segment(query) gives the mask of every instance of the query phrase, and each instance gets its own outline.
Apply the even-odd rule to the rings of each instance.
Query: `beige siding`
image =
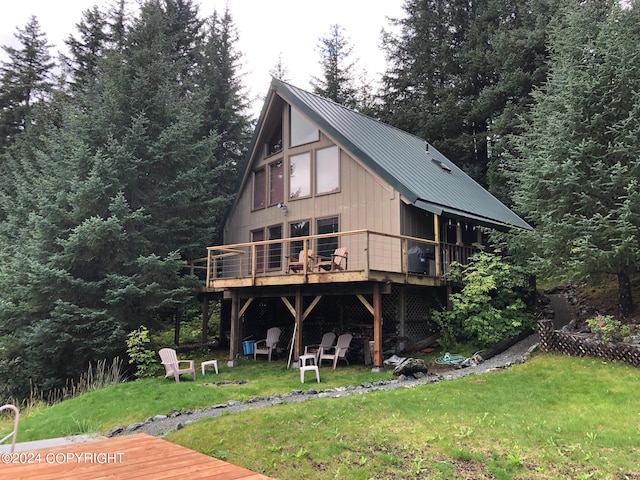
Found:
[[[225,231],[225,244],[249,242],[251,231],[263,227],[282,224],[285,238],[289,236],[289,224],[296,221],[311,220],[311,234],[317,234],[315,223],[316,219],[338,216],[340,232],[364,229],[386,233],[400,234],[401,216],[401,206],[400,195],[385,182],[357,160],[351,157],[344,151],[340,149],[340,189],[337,193],[324,194],[301,199],[288,200],[288,180],[289,156],[311,151],[312,155],[312,166],[315,159],[315,150],[336,144],[322,133],[319,141],[289,149],[285,148],[283,152],[266,158],[262,158],[262,140],[256,142],[256,154],[252,160],[251,172],[279,158],[284,158],[285,170],[285,197],[286,211],[274,205],[252,212],[252,200],[253,178],[252,174],[248,174],[228,219]],[[384,251],[383,255],[385,263],[393,263],[400,269],[400,242],[388,240],[381,241]],[[364,255],[365,245],[343,245],[349,248],[350,264],[358,264],[358,255]],[[285,147],[288,143],[288,118],[287,107],[282,110],[283,120],[283,134]],[[353,241],[363,242],[362,237],[350,237]],[[312,187],[315,182],[312,174]],[[388,266],[386,270],[395,271]]]

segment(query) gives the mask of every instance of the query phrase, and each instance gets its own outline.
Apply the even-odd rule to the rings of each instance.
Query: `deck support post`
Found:
[[[303,311],[303,298],[300,286],[295,290],[295,338],[293,339],[294,343],[294,356],[297,361],[301,353],[302,349],[302,333]]]
[[[382,316],[380,283],[374,283],[373,288],[373,310],[374,330],[374,353],[373,357],[374,365],[374,370],[379,371],[383,366],[382,337],[382,325],[383,321]]]
[[[237,357],[239,353],[240,342],[239,341],[241,336],[240,332],[239,309],[239,299],[236,292],[232,291],[231,296],[232,303],[231,310],[230,339],[230,349],[228,365],[230,368],[238,365]]]

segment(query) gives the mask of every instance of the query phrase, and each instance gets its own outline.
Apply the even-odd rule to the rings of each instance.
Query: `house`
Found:
[[[292,342],[292,353],[297,357],[307,343],[317,343],[324,331],[353,332],[355,349],[377,367],[382,367],[384,339],[414,342],[430,334],[425,313],[446,301],[446,272],[451,261],[466,262],[477,242],[482,242],[482,227],[501,230],[531,227],[462,171],[426,141],[274,78],[250,145],[241,181],[224,227],[224,245],[208,247],[205,295],[224,297],[223,322],[229,331],[231,365],[235,364],[243,339],[252,335],[258,339],[270,326],[280,326]],[[332,262],[331,255],[336,251],[343,254]]]

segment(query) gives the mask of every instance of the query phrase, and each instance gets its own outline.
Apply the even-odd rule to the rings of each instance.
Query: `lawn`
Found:
[[[480,479],[640,479],[640,404],[637,400],[640,370],[622,364],[538,354],[524,364],[488,374],[432,384],[341,398],[318,399],[299,404],[283,404],[197,422],[167,436],[168,440],[282,480],[338,478],[359,479],[455,479],[459,478]],[[115,425],[123,425],[174,409],[194,409],[232,399],[243,400],[273,393],[284,393],[301,387],[296,370],[287,370],[285,362],[244,361],[232,370],[221,365],[220,375],[198,376],[198,381],[175,382],[160,378],[127,383],[93,392],[48,408],[33,410],[21,422],[19,441],[74,433],[103,432]],[[340,367],[336,370],[322,368],[322,389],[390,378],[390,373],[374,374],[365,366]],[[248,380],[248,384],[219,386],[206,385],[222,380]],[[308,382],[302,388],[317,388],[316,382]]]

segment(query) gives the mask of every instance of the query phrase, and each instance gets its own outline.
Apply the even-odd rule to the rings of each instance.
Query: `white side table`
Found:
[[[213,365],[215,370],[215,373],[218,374],[218,369],[217,360],[208,360],[210,361],[205,361],[201,363],[202,374],[204,377],[205,373],[205,367],[209,365]]]

